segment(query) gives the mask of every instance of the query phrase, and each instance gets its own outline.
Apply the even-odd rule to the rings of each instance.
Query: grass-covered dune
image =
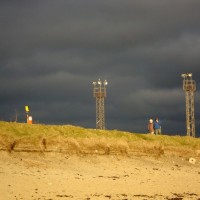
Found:
[[[114,130],[104,130],[88,129],[80,127],[68,125],[53,125],[31,124],[6,122],[0,121],[0,151],[17,152],[54,152],[68,154],[98,154],[103,155],[114,154],[129,155],[127,156],[136,155],[150,155],[158,157],[166,155],[191,156],[200,156],[200,139],[184,136],[171,136],[163,135],[159,136],[146,134],[139,134]]]

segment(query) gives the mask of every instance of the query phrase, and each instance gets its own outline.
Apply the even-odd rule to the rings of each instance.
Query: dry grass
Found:
[[[64,125],[62,126],[34,124],[33,125],[18,123],[0,122],[0,150],[12,152],[13,151],[21,151],[30,152],[34,151],[39,152],[58,152],[68,154],[95,154],[106,155],[110,154],[131,155],[149,155],[157,157],[170,154],[176,155],[187,156],[191,155],[200,156],[200,139],[196,138],[176,136],[166,136],[168,135],[157,136],[145,134],[139,134],[114,130],[107,130],[85,129],[85,128],[68,125]]]

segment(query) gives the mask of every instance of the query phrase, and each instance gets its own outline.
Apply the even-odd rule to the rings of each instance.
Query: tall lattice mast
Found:
[[[96,82],[93,82],[93,97],[96,98],[96,128],[99,129],[105,129],[105,107],[104,100],[106,96],[106,85],[109,83],[106,80],[103,82],[102,83],[100,79]]]
[[[182,74],[183,80],[183,90],[185,91],[186,101],[186,126],[187,136],[190,136],[195,137],[195,121],[194,104],[194,93],[196,90],[196,83],[192,78],[192,73],[187,73],[189,74]]]

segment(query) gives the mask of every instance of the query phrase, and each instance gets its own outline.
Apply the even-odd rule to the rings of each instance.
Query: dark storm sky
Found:
[[[12,1],[0,0],[0,120],[13,121],[17,112],[19,122],[25,122],[25,115],[24,106],[29,104],[34,120],[39,123],[54,124],[71,124],[95,129],[95,100],[92,94],[92,82],[100,78],[108,81],[107,96],[105,104],[107,129],[116,129],[135,132],[147,132],[147,123],[149,118],[158,116],[162,121],[164,134],[185,134],[185,97],[182,87],[181,73],[192,72],[198,88],[200,88],[200,0],[194,0],[122,0],[58,0]],[[200,135],[200,94],[198,89],[195,95],[196,134]]]

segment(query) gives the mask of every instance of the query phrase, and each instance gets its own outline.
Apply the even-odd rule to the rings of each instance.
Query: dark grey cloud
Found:
[[[163,122],[163,132],[170,134],[185,134],[185,97],[182,88],[182,82],[181,73],[192,72],[199,89],[200,69],[200,59],[199,55],[200,45],[200,28],[199,24],[200,14],[199,10],[200,2],[196,0],[161,1],[157,0],[147,1],[135,0],[121,1],[117,0],[103,1],[80,0],[76,1],[71,0],[47,1],[0,1],[0,78],[1,82],[0,87],[0,119],[12,122],[17,112],[19,121],[25,121],[24,105],[30,105],[34,120],[40,123],[71,124],[89,127],[95,127],[95,100],[92,95],[92,82],[99,78],[108,80],[108,95],[106,99],[106,126],[110,129],[118,129],[139,132],[146,132],[148,118],[159,116]],[[197,90],[195,100],[197,131],[199,135],[200,128],[199,122],[200,116],[198,112],[200,95]]]

